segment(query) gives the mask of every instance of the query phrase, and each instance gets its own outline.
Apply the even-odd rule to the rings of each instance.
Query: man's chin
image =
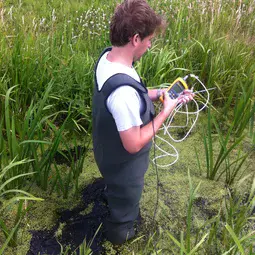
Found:
[[[141,56],[135,57],[134,58],[134,62],[139,61],[142,57],[143,56],[147,53],[149,49],[145,51]]]

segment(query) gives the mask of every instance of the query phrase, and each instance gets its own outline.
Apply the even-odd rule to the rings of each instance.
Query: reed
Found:
[[[225,183],[228,185],[232,185],[236,177],[242,175],[242,166],[248,156],[248,153],[242,153],[240,148],[237,154],[236,159],[231,159],[231,155],[238,147],[243,140],[244,139],[244,135],[238,138],[234,141],[231,140],[232,133],[235,126],[234,121],[229,128],[226,134],[222,132],[215,118],[211,113],[210,108],[208,112],[208,118],[207,129],[208,130],[204,131],[203,140],[206,158],[206,178],[213,180],[219,180],[223,176],[225,176]],[[215,136],[219,141],[220,145],[220,149],[217,153],[213,144],[215,140]],[[201,165],[199,157],[197,157],[199,169],[202,173]],[[217,133],[213,135],[213,124]]]
[[[70,144],[63,142],[65,146],[66,152],[67,150],[67,155],[62,153],[59,151],[60,154],[69,162],[70,166],[69,168],[65,168],[58,166],[55,162],[54,164],[55,174],[51,174],[54,176],[51,185],[51,189],[50,193],[52,193],[55,189],[59,189],[63,195],[63,198],[68,198],[70,191],[72,187],[73,184],[74,186],[74,192],[77,194],[79,190],[79,177],[83,170],[83,166],[87,155],[89,143],[90,143],[90,137],[87,137],[87,139],[85,139],[84,145],[85,146],[80,149],[80,145],[78,145],[76,139],[73,140],[73,143],[74,147],[70,149]]]
[[[255,146],[255,132],[254,128],[255,124],[255,102],[254,102],[252,111],[253,113],[253,114],[250,119],[249,128],[249,136],[250,134],[252,144]]]
[[[8,184],[9,188],[13,185],[20,187],[24,186],[26,183],[26,173],[29,173],[32,169],[36,174],[30,177],[44,190],[48,190],[50,175],[51,177],[52,167],[54,163],[54,157],[60,146],[64,141],[63,132],[65,129],[68,121],[70,121],[71,110],[71,106],[69,107],[69,111],[60,111],[47,114],[52,108],[52,105],[47,104],[51,94],[53,83],[50,83],[47,88],[42,99],[35,104],[31,103],[26,113],[22,125],[21,122],[19,128],[16,128],[17,119],[15,114],[11,115],[10,116],[12,100],[11,96],[13,91],[18,88],[16,86],[9,89],[5,97],[5,131],[6,143],[3,135],[1,136],[0,143],[2,152],[1,157],[7,156],[4,149],[6,147],[9,152],[9,156],[12,160],[17,157],[18,159],[29,158],[34,160],[30,162],[31,167],[25,167],[20,164],[16,166],[8,173],[8,177],[11,178],[20,175],[24,178],[15,178],[15,181]],[[66,180],[65,189],[62,189],[66,198],[71,182],[75,181],[76,190],[78,190],[78,178],[80,173],[81,173],[86,154],[84,152],[80,159],[76,162],[72,161],[72,165],[68,180]],[[68,115],[67,116],[61,126],[54,124],[54,122],[58,115],[63,113]],[[52,183],[51,191],[53,191],[56,183],[56,181]],[[55,168],[58,174],[58,169],[55,163]],[[60,175],[57,175],[60,181],[62,184]],[[89,138],[85,145],[88,146]],[[48,140],[50,136],[52,140]],[[1,125],[3,126],[3,120]],[[79,126],[76,121],[76,125]]]
[[[24,201],[42,201],[43,199],[35,197],[29,193],[23,190],[17,188],[16,186],[11,189],[8,188],[9,184],[22,177],[30,175],[35,173],[30,173],[20,174],[10,178],[8,175],[11,169],[19,165],[27,164],[31,162],[31,160],[24,160],[18,161],[14,160],[10,162],[7,166],[0,170],[0,198],[5,197],[6,201],[0,210],[0,228],[3,232],[5,237],[5,241],[0,249],[0,254],[2,254],[8,245],[11,246],[17,246],[18,236],[17,234],[20,228],[20,223],[21,223],[29,208],[23,205]],[[17,209],[15,215],[15,219],[12,226],[7,225],[4,221],[5,208],[12,206],[16,207],[14,206],[17,202]]]

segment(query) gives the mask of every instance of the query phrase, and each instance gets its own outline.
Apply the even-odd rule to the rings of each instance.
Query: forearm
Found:
[[[163,94],[164,92],[164,97],[163,108],[159,114],[155,117],[153,121],[144,126],[140,129],[140,135],[141,147],[142,147],[147,144],[158,131],[159,129],[168,117],[172,112],[178,103],[184,103],[184,104],[192,100],[194,95],[189,91],[185,91],[183,95],[179,96],[178,99],[170,99],[168,93],[166,89],[162,89],[160,93]],[[155,94],[155,89],[154,91],[152,90]]]
[[[172,112],[178,103],[186,103],[190,101],[194,97],[192,93],[185,94],[178,97],[178,99],[170,99],[169,95],[165,90],[163,95],[164,99],[163,104],[162,102],[163,107],[160,113],[150,122],[146,125],[142,127],[138,126],[133,127],[127,130],[119,132],[122,143],[125,149],[130,153],[135,153],[141,150],[152,138],[158,131],[161,126],[168,117]]]
[[[169,116],[169,112],[164,112],[164,108],[155,118],[146,125],[142,127],[136,126],[138,127],[133,127],[125,131],[120,132],[120,136],[124,147],[129,153],[136,153],[141,150],[144,146],[150,142],[153,137],[167,118]],[[173,110],[175,106],[173,104],[172,109]]]
[[[162,95],[163,91],[164,90],[158,89],[150,89],[149,91],[148,89],[148,94],[151,100],[154,101],[158,100],[161,95]]]
[[[158,131],[169,115],[165,114],[166,113],[162,110],[153,120],[146,125],[141,128],[140,131],[140,139],[141,145],[140,143],[141,148],[151,141],[151,140]],[[173,108],[172,111],[174,108],[173,106]]]

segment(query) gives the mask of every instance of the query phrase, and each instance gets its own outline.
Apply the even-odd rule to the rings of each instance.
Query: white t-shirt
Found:
[[[111,93],[107,100],[107,106],[115,121],[118,131],[124,131],[132,127],[142,125],[142,121],[140,117],[140,113],[143,107],[143,103],[138,93],[135,89],[130,86],[121,86]],[[96,77],[98,85],[98,90],[101,90],[106,80],[115,74],[120,73],[124,73],[130,76],[139,82],[140,82],[139,76],[134,68],[130,68],[126,66],[119,63],[113,62],[108,61],[106,57],[109,52],[106,52],[101,58],[98,64],[96,72]]]

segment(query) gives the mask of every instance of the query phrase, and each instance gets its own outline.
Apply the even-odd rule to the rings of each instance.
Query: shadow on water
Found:
[[[30,244],[30,248],[27,255],[36,255],[40,254],[57,255],[61,253],[60,242],[63,247],[70,245],[72,252],[86,239],[86,243],[93,239],[94,236],[100,225],[107,216],[109,214],[105,198],[103,194],[104,188],[104,184],[102,179],[97,179],[96,181],[85,188],[82,193],[84,205],[73,209],[74,210],[66,210],[59,213],[59,219],[55,226],[51,230],[45,231],[31,231],[32,237]],[[105,254],[102,244],[105,239],[103,232],[103,226],[101,226],[90,248],[93,252],[93,254]],[[57,240],[55,234],[61,223],[64,226],[62,230],[62,235]],[[83,216],[81,212],[88,208],[89,204],[93,204],[92,211]]]
[[[54,156],[54,161],[55,159],[56,164],[64,164],[70,167],[71,165],[72,160],[75,162],[80,159],[85,152],[86,152],[87,148],[82,146],[79,146],[79,145],[71,149],[67,150],[57,151]]]

